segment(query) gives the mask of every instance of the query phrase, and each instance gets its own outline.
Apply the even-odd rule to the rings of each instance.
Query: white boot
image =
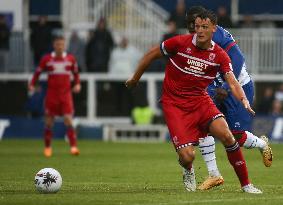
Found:
[[[252,184],[249,184],[242,187],[243,192],[255,194],[262,194],[262,191],[257,188]]]
[[[196,182],[194,170],[192,167],[190,171],[185,169],[183,171],[183,182],[187,191],[195,191],[196,189]]]

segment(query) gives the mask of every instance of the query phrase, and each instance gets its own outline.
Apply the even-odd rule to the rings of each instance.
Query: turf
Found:
[[[70,156],[67,144],[63,141],[53,141],[54,155],[47,160],[42,154],[42,141],[36,140],[2,140],[0,144],[0,205],[8,204],[47,205],[58,204],[62,205],[66,204],[117,205],[139,205],[144,204],[169,205],[204,204],[258,204],[281,204],[283,199],[283,182],[282,178],[283,162],[283,144],[272,144],[275,160],[271,168],[264,168],[258,150],[244,150],[252,182],[265,192],[261,195],[255,195],[242,193],[237,179],[228,161],[221,145],[217,145],[217,155],[219,167],[225,180],[225,184],[210,191],[199,191],[191,193],[185,191],[182,183],[181,170],[177,162],[175,152],[170,143],[111,143],[92,141],[80,141],[81,156],[77,157]],[[62,189],[56,194],[39,194],[35,189],[33,182],[35,173],[45,167],[52,167],[59,170],[63,178]],[[198,150],[195,165],[198,183],[206,177],[206,171]]]

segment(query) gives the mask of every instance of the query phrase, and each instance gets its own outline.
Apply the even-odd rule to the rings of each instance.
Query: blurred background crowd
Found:
[[[77,115],[91,119],[102,117],[127,117],[131,116],[135,108],[147,107],[151,114],[150,122],[155,121],[159,122],[160,108],[158,104],[165,61],[161,60],[155,62],[151,65],[147,76],[136,91],[129,91],[124,88],[123,82],[130,76],[144,52],[153,45],[158,44],[162,41],[179,34],[186,33],[186,9],[191,6],[199,4],[216,12],[218,16],[218,24],[231,32],[245,54],[248,69],[256,83],[256,102],[254,106],[259,114],[278,116],[282,115],[283,95],[282,67],[283,43],[282,35],[283,15],[279,0],[270,4],[265,0],[258,1],[230,0],[205,1],[167,0],[134,0],[130,1],[90,0],[75,1],[71,0],[29,0],[17,1],[1,0],[0,19],[0,70],[1,74],[0,91],[7,97],[0,101],[0,115],[33,116],[33,117],[42,116],[42,107],[45,85],[43,80],[36,94],[29,97],[25,85],[30,75],[38,65],[41,57],[52,50],[52,40],[55,35],[64,35],[68,43],[68,51],[76,56],[82,76],[83,92],[75,97]],[[17,22],[18,17],[10,9],[10,4],[19,3],[21,18],[20,26]],[[12,99],[16,95],[19,100],[15,101]]]

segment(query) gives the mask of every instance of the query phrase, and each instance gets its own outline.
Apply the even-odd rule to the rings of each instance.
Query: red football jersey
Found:
[[[31,84],[34,85],[38,79],[41,72],[46,71],[48,75],[48,91],[57,92],[55,93],[62,94],[71,91],[71,75],[75,76],[74,77],[74,83],[76,84],[80,83],[80,82],[77,63],[74,56],[70,54],[68,54],[64,52],[61,57],[56,56],[54,52],[51,53],[46,55],[41,59],[39,66],[36,70],[31,81]]]
[[[232,71],[232,67],[230,59],[225,51],[212,41],[212,48],[205,50],[201,49],[196,46],[196,33],[191,35],[180,35],[169,39],[161,43],[161,52],[169,58],[166,66],[165,77],[163,84],[163,92],[161,102],[169,102],[190,110],[197,109],[198,105],[207,100],[210,99],[206,91],[207,86],[212,82],[218,72],[222,72],[224,74]]]

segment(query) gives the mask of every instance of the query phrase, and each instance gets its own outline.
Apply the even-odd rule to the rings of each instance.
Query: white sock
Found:
[[[247,138],[243,145],[243,147],[248,148],[246,149],[258,148],[262,150],[266,145],[266,142],[254,135],[251,132],[245,131],[246,135],[247,133]]]
[[[199,140],[199,149],[205,162],[210,176],[221,176],[217,166],[215,152],[215,142],[213,137],[212,136],[208,136]]]

